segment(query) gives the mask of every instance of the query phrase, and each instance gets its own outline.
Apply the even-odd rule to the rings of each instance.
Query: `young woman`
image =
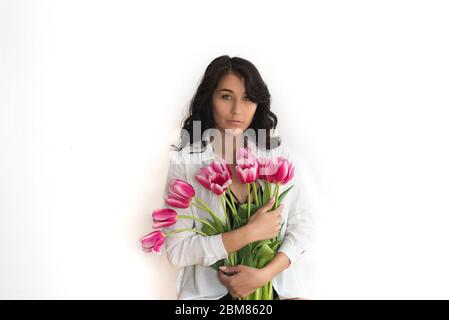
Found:
[[[299,258],[310,245],[313,234],[313,224],[309,202],[305,194],[299,167],[294,176],[284,188],[295,185],[283,200],[279,207],[268,214],[270,205],[260,208],[251,218],[247,224],[235,230],[207,237],[193,232],[181,232],[166,238],[165,247],[169,261],[174,266],[180,268],[177,279],[177,299],[228,299],[245,297],[272,279],[274,299],[300,299],[304,297],[296,269]],[[232,215],[222,211],[218,197],[197,182],[195,176],[199,169],[215,160],[225,159],[232,171],[232,182],[229,188],[238,206],[247,200],[247,186],[240,182],[234,168],[236,161],[236,152],[240,146],[244,146],[258,157],[283,157],[298,165],[291,157],[285,144],[271,135],[277,124],[277,117],[270,109],[270,94],[256,67],[250,61],[237,57],[230,57],[225,55],[214,59],[207,68],[190,105],[188,117],[184,121],[180,145],[170,151],[170,162],[166,185],[175,178],[189,182],[197,192],[197,196],[208,204],[211,209],[225,220],[224,214]],[[211,265],[250,243],[261,240],[274,238],[280,231],[282,243],[274,259],[263,268],[259,269],[243,265],[228,267],[225,272],[214,270]],[[191,219],[178,219],[175,225],[165,228],[164,232],[176,229],[192,228],[201,229],[201,223]],[[177,209],[180,215],[193,215],[199,217],[208,217],[208,214],[192,206],[186,209]],[[263,182],[259,180],[256,185],[262,189]]]

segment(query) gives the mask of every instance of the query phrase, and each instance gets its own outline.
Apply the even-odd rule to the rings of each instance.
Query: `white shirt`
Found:
[[[276,148],[269,150],[258,149],[255,143],[249,139],[249,148],[259,157],[276,157],[281,156],[293,162],[295,169],[295,174],[291,181],[281,187],[280,192],[294,185],[282,201],[284,207],[282,215],[284,224],[281,230],[282,243],[278,251],[282,252],[287,255],[291,262],[289,267],[276,275],[272,280],[272,284],[281,299],[300,297],[304,296],[300,283],[296,266],[299,256],[309,248],[314,237],[313,220],[309,200],[305,192],[301,176],[301,167],[291,156],[284,141]],[[167,236],[164,247],[169,261],[174,267],[179,268],[177,276],[177,299],[182,300],[202,299],[207,300],[217,300],[228,293],[227,288],[220,282],[217,271],[210,266],[219,260],[227,258],[228,254],[225,248],[221,234],[206,237],[191,231],[186,231]],[[201,153],[201,140],[185,147],[179,151],[170,151],[170,164],[163,196],[167,197],[168,185],[172,179],[181,179],[191,184],[194,188],[197,196],[207,204],[225,222],[225,217],[220,202],[220,197],[203,187],[195,178],[199,169],[209,164],[215,159],[214,150],[209,142]],[[161,228],[163,232],[172,231],[176,229],[193,228],[201,230],[202,223],[195,219],[180,219],[172,226]],[[190,215],[210,218],[210,214],[193,206],[185,209],[174,208],[179,215]],[[263,189],[264,185],[263,180],[257,180]]]

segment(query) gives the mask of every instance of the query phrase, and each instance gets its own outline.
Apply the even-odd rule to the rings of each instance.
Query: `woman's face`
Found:
[[[245,131],[250,125],[256,111],[257,103],[250,101],[245,92],[245,86],[244,79],[237,76],[233,73],[229,73],[221,78],[213,94],[213,118],[215,122],[215,127],[220,130],[223,134],[226,133],[225,129],[231,129],[233,135],[237,135]],[[233,120],[239,121],[234,123]]]

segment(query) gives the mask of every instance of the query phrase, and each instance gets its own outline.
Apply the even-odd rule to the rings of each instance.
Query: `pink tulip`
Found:
[[[215,160],[211,165],[200,169],[196,176],[197,181],[204,187],[209,190],[213,191],[215,194],[220,195],[224,193],[232,182],[232,175],[231,170],[228,164],[224,162],[224,160],[219,161]]]
[[[169,190],[171,194],[181,197],[186,198],[193,198],[195,195],[195,191],[192,185],[182,180],[178,179],[173,179],[170,184],[169,186]]]
[[[294,174],[294,168],[293,164],[283,157],[279,157],[274,159],[258,159],[259,163],[259,174],[261,178],[271,183],[278,183],[282,185],[286,184],[293,178]]]
[[[192,199],[195,195],[195,191],[193,187],[188,183],[179,179],[175,179],[170,182],[169,187],[169,193],[166,199],[166,203],[171,206],[178,208],[188,208]]]
[[[165,241],[165,236],[163,232],[159,230],[156,230],[141,238],[140,241],[144,252],[149,252],[149,253],[153,252],[159,254],[161,253],[161,248]]]
[[[257,159],[258,167],[258,175],[260,179],[267,180],[266,178],[268,175],[272,175],[275,171],[275,166],[272,159],[270,158],[259,158]]]
[[[170,226],[176,223],[177,219],[177,212],[174,210],[170,208],[163,208],[161,209],[157,209],[153,211],[152,215],[154,224],[153,227],[155,229]]]
[[[251,183],[255,182],[258,178],[258,165],[257,158],[245,148],[240,148],[237,153],[237,160],[236,171],[240,181],[243,183]]]
[[[180,198],[177,197],[172,195],[168,195],[165,202],[169,205],[178,208],[188,208],[190,205],[190,199],[186,199]]]
[[[251,152],[246,148],[240,148],[237,152],[237,163],[245,162],[248,163],[253,163],[257,161],[257,157]]]

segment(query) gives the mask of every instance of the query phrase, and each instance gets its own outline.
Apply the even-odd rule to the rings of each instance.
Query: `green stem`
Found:
[[[279,183],[276,183],[275,190],[275,204],[274,202],[273,206],[270,211],[276,209],[278,206],[279,189]]]
[[[256,184],[254,181],[252,184],[254,196],[257,208],[258,206],[259,208],[259,199],[257,193],[257,189]]]
[[[183,218],[192,219],[202,222],[202,223],[207,225],[213,229],[218,232],[218,230],[212,225],[207,221],[203,219],[192,216],[180,215],[178,215],[178,218]]]
[[[221,219],[205,204],[202,200],[197,197],[195,197],[195,201],[196,200],[202,204],[200,205],[196,204],[198,203],[192,202],[191,203],[191,204],[209,213],[217,220],[222,223],[223,227],[224,225]]]
[[[236,209],[233,208],[230,202],[226,197],[225,199],[226,201],[228,205],[229,205],[234,218],[237,222],[238,226],[241,226],[241,222],[236,210]]]
[[[279,200],[279,194],[280,184],[278,183],[276,183],[276,187],[275,200],[275,208],[277,208],[279,204],[278,202]]]
[[[250,200],[251,196],[250,191],[250,184],[247,184],[247,192],[248,196],[247,205],[247,218],[248,218],[247,222],[249,222],[250,214]]]
[[[232,203],[225,197],[224,198],[229,206],[234,217],[234,218],[237,222],[240,227],[241,223],[241,222],[238,216],[237,211],[237,210],[234,204],[230,204]],[[229,192],[230,197],[231,195],[232,202],[234,202],[234,200],[231,193]]]
[[[234,266],[235,264],[235,254],[234,252],[229,254],[225,261],[225,266]]]
[[[194,199],[200,203],[206,210],[211,211],[212,211],[207,205],[204,201],[202,201],[199,197],[195,196]]]
[[[226,197],[222,194],[220,197],[220,201],[226,220],[226,224],[228,228],[228,231],[230,231],[232,226],[231,226],[228,215],[226,209],[226,208],[223,198]]]
[[[204,211],[209,212],[208,209],[203,206],[199,203],[193,201],[192,200],[191,205],[193,205],[200,209]]]
[[[250,201],[251,195],[250,188],[250,184],[247,184],[247,192],[248,196],[247,205],[247,217],[248,215],[247,223],[249,223],[250,217],[250,207],[251,209]],[[250,242],[249,244],[249,253],[251,256],[252,252],[252,246]]]
[[[234,212],[238,212],[237,211],[235,204],[235,201],[233,196],[232,193],[228,187],[227,191],[232,201],[232,206],[234,210]]]
[[[189,229],[178,229],[171,232],[166,233],[163,235],[168,236],[170,236],[177,233],[187,231],[191,231],[199,233],[205,236],[209,236],[208,235],[201,231],[196,229],[192,229],[188,228]]]
[[[271,187],[272,187],[271,183],[268,183],[268,187],[269,197],[267,198],[271,199],[272,195],[272,191]]]

